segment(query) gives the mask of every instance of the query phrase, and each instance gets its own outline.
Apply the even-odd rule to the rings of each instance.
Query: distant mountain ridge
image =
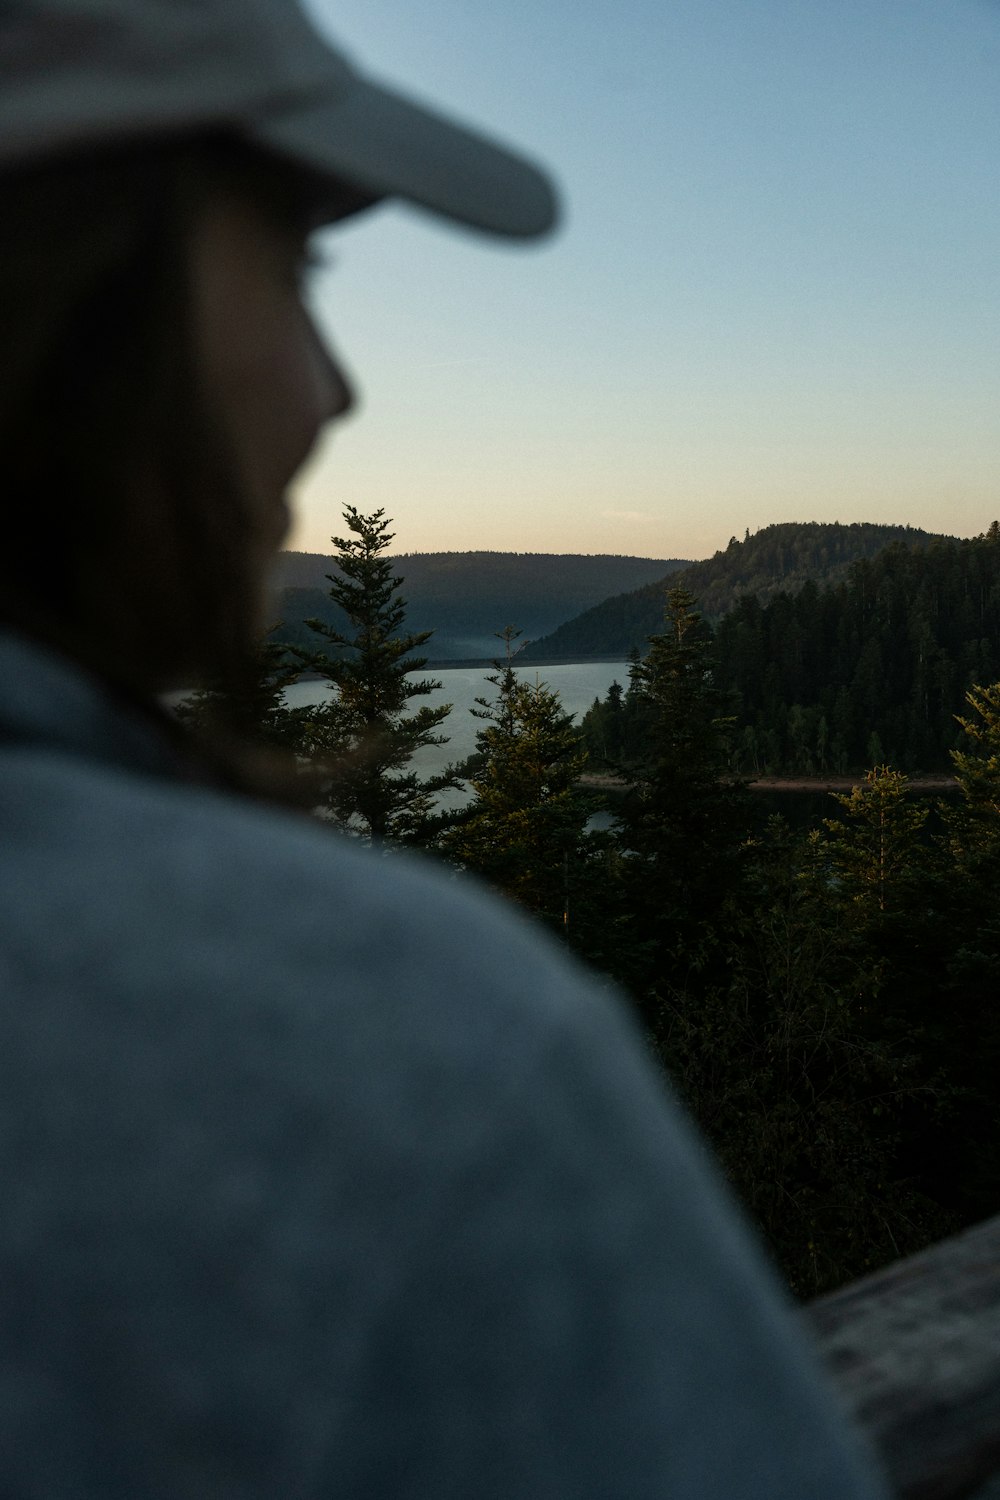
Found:
[[[500,648],[495,634],[511,623],[519,627],[528,641],[556,629],[560,624],[612,595],[642,587],[690,565],[686,560],[609,555],[485,552],[399,553],[392,560],[403,581],[400,591],[407,602],[406,629],[435,631],[425,650],[430,661],[492,659]],[[271,617],[283,622],[277,637],[308,648],[316,648],[316,639],[303,621],[314,616],[342,629],[344,618],[329,599],[326,575],[336,570],[332,556],[287,551],[278,557]]]
[[[846,576],[853,562],[873,557],[894,542],[922,548],[941,537],[912,527],[863,523],[788,523],[769,525],[741,542],[734,538],[710,559],[693,563],[658,580],[605,600],[528,645],[521,654],[522,661],[583,660],[593,657],[626,656],[633,648],[643,652],[647,639],[661,628],[666,587],[684,586],[694,595],[701,613],[714,621],[724,616],[742,599],[754,595],[762,604],[782,590],[795,594],[805,583],[834,584]]]

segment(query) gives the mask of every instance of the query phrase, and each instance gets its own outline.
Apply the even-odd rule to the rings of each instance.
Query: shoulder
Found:
[[[113,1406],[179,1341],[202,1391],[228,1388],[236,1370],[255,1372],[239,1420],[245,1451],[265,1431],[287,1476],[309,1451],[316,1485],[276,1484],[287,1492],[464,1496],[488,1481],[496,1494],[543,1495],[842,1500],[872,1494],[761,1258],[728,1203],[703,1152],[644,1059],[621,1007],[512,912],[426,863],[367,855],[321,828],[198,791],[41,756],[14,767],[0,787],[0,816],[7,836],[0,864],[0,954],[13,1000],[0,1019],[0,1124],[16,1122],[30,1144],[6,1185],[17,1221],[35,1226],[23,1253],[55,1312],[42,1334],[61,1359],[70,1334],[98,1357],[109,1307],[123,1327],[143,1307],[139,1337],[106,1380]],[[93,1329],[74,1312],[81,1277],[91,1290]],[[165,1403],[191,1403],[185,1381]]]
[[[367,1037],[419,1032],[422,1046],[444,1045],[454,1065],[456,1046],[490,1055],[494,1062],[594,1007],[608,1004],[548,937],[486,891],[426,857],[375,854],[306,817],[274,811],[231,797],[74,758],[10,754],[0,793],[0,816],[5,835],[0,874],[7,952],[33,950],[33,967],[81,975],[100,965],[105,979],[148,995],[169,984],[177,1003],[211,994],[213,1009],[240,1011],[262,996],[285,1018]]]

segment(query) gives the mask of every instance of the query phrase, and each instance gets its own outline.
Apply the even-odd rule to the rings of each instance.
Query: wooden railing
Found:
[[[844,1399],[880,1456],[895,1494],[907,1500],[1000,1500],[1000,1221],[998,1217],[808,1305],[802,1313]]]

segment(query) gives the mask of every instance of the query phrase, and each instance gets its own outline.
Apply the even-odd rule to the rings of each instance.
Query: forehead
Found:
[[[239,205],[246,205],[246,217],[261,224],[270,223],[273,227],[305,233],[309,227],[308,198],[299,174],[282,166],[265,153],[246,146],[237,141],[211,139],[195,146],[188,157],[184,179],[184,189],[197,217],[201,218],[220,203],[235,211]]]
[[[228,135],[202,139],[192,160],[195,174],[200,180],[202,193],[210,195],[222,191],[239,195],[251,201],[279,227],[288,228],[302,236],[369,206],[374,200],[347,184],[316,175],[273,152]]]
[[[201,320],[228,321],[234,317],[251,315],[251,304],[294,288],[294,269],[301,260],[307,232],[300,221],[290,220],[257,198],[227,187],[206,198],[192,218],[189,235],[189,267],[196,310]]]

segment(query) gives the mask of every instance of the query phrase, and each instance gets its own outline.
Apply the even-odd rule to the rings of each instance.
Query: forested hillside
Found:
[[[512,622],[530,639],[548,633],[568,618],[609,596],[658,580],[688,564],[678,559],[654,559],[614,555],[574,555],[489,552],[407,553],[390,559],[403,578],[408,618],[414,631],[434,630],[429,649],[432,661],[492,658],[497,648],[495,633]],[[339,630],[345,622],[329,598],[326,576],[333,568],[332,558],[314,554],[286,552],[281,555],[272,618],[283,620],[282,638],[309,649],[313,642],[302,621],[314,616]]]
[[[770,526],[740,542],[733,538],[726,548],[705,561],[692,563],[670,578],[671,584],[679,583],[694,595],[704,616],[713,621],[723,616],[746,596],[764,602],[779,591],[794,593],[808,582],[831,583],[843,578],[854,561],[872,557],[894,541],[910,547],[925,546],[933,539],[930,534],[911,527],[866,524],[783,523]],[[659,630],[662,620],[665,583],[660,579],[629,592],[605,599],[524,650],[524,661],[551,659],[583,660],[590,657],[623,656],[636,649],[643,651],[648,638]]]
[[[715,627],[712,656],[713,679],[737,721],[732,768],[747,775],[845,773],[888,762],[906,773],[948,771],[962,732],[955,716],[963,713],[966,692],[974,683],[991,683],[1000,677],[1000,525],[994,523],[983,537],[962,541],[940,539],[920,548],[898,541],[873,558],[856,561],[843,581],[823,589],[808,581],[795,593],[781,591],[763,605],[751,596],[735,606]],[[592,751],[613,761],[628,737],[629,695],[617,695],[592,710],[585,724]]]
[[[855,770],[887,761],[906,772],[950,769],[949,751],[958,745],[961,732],[954,716],[963,711],[965,693],[973,683],[991,683],[1000,677],[1000,529],[995,522],[986,536],[968,541],[938,541],[923,549],[897,543],[873,559],[855,563],[846,581],[824,591],[809,583],[794,595],[781,593],[763,607],[747,599],[721,621],[717,633],[718,685],[732,690],[742,732],[743,765],[746,770]]]

